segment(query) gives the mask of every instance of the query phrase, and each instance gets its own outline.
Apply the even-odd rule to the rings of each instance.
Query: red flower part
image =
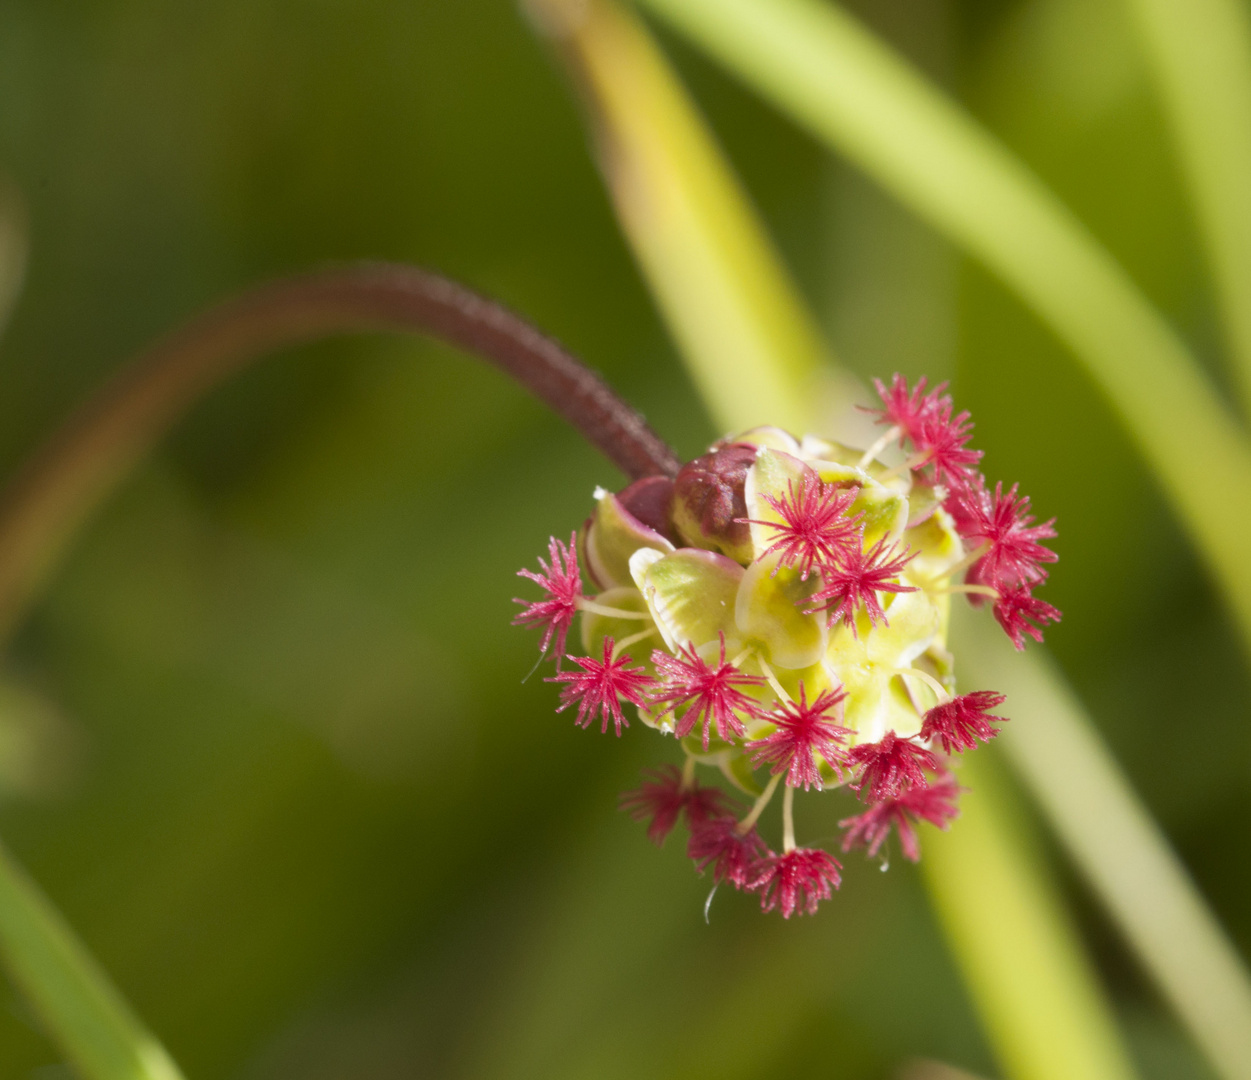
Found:
[[[963,411],[952,418],[952,405],[949,399],[945,398],[921,419],[919,429],[912,438],[918,451],[926,455],[920,467],[932,466],[937,481],[957,485],[974,470],[983,452],[968,449],[966,445],[972,437],[968,411]]]
[[[620,809],[627,811],[635,821],[649,820],[647,835],[658,847],[662,844],[681,814],[685,811],[688,826],[692,828],[713,818],[730,814],[733,804],[719,789],[693,784],[689,787],[683,787],[681,770],[674,766],[669,765],[653,770],[645,770],[643,774],[652,778],[643,782],[638,789],[624,793],[619,800]]]
[[[847,513],[859,493],[859,488],[842,489],[822,481],[813,470],[805,467],[797,489],[794,481],[788,482],[788,494],[780,499],[766,494],[763,499],[783,518],[781,522],[746,519],[750,523],[759,524],[775,531],[776,538],[760,557],[779,552],[779,567],[799,564],[801,578],[806,579],[814,565],[823,566],[836,562],[845,550],[857,542],[860,514],[849,517]]]
[[[933,753],[909,739],[898,738],[892,729],[879,742],[859,744],[851,748],[848,758],[852,765],[860,766],[860,770],[850,786],[858,792],[868,783],[870,797],[875,801],[895,798],[905,791],[926,786],[927,782],[923,769],[936,770],[940,763]]]
[[[771,855],[764,860],[749,888],[753,891],[760,890],[762,911],[771,911],[780,906],[784,918],[789,919],[792,914],[815,914],[820,900],[829,900],[841,882],[841,864],[833,856],[821,849],[797,848],[780,855]]]
[[[1037,642],[1043,642],[1043,627],[1048,623],[1059,623],[1062,613],[1053,606],[1032,596],[1029,588],[1023,585],[1000,591],[1000,595],[994,606],[994,615],[1019,651],[1024,649],[1024,636],[1027,635]]]
[[[746,888],[757,874],[762,860],[772,855],[754,827],[743,834],[739,832],[737,820],[729,815],[700,822],[690,821],[691,833],[688,843],[688,856],[695,862],[697,870],[702,874],[710,865],[713,869],[714,881],[718,884],[725,882],[737,889]]]
[[[947,383],[939,383],[928,395],[924,393],[927,381],[925,377],[920,378],[914,390],[909,390],[907,381],[902,375],[895,373],[889,390],[879,380],[874,378],[874,386],[885,407],[879,410],[865,410],[878,416],[878,422],[902,428],[901,445],[904,438],[910,439],[918,446],[923,423],[939,406],[940,401],[950,401],[945,397],[940,396]]]
[[[880,622],[887,625],[887,618],[878,598],[878,592],[900,593],[917,591],[915,587],[904,585],[892,580],[900,575],[914,556],[906,547],[900,554],[896,546],[887,547],[887,539],[884,535],[867,553],[859,542],[845,550],[837,565],[822,567],[823,587],[811,597],[806,613],[829,612],[830,626],[840,619],[856,633],[855,614],[859,605],[864,605],[872,624]]]
[[[556,711],[561,712],[576,702],[579,707],[575,723],[582,728],[589,726],[597,709],[602,719],[601,733],[606,733],[610,716],[614,723],[616,734],[620,738],[622,726],[630,726],[622,712],[620,702],[621,698],[640,706],[646,706],[648,690],[653,680],[641,669],[628,666],[632,658],[627,654],[616,660],[612,659],[614,639],[606,636],[603,645],[603,661],[589,657],[572,657],[582,670],[578,672],[563,672],[544,681],[566,683],[560,693],[560,704]]]
[[[776,725],[776,730],[764,738],[747,743],[745,749],[753,752],[752,765],[770,763],[773,775],[785,772],[787,786],[823,787],[816,756],[820,755],[832,768],[840,770],[848,764],[847,754],[840,745],[851,732],[828,715],[848,696],[842,688],[823,691],[811,705],[807,704],[804,686],[801,682],[799,689],[799,702],[781,703],[759,717]]]
[[[1019,496],[1016,484],[1005,495],[1001,484],[997,484],[993,496],[984,492],[967,506],[968,518],[960,532],[970,539],[989,546],[986,553],[971,569],[965,580],[972,583],[987,584],[996,588],[1038,584],[1046,578],[1046,572],[1039,564],[1056,562],[1058,556],[1038,541],[1056,536],[1054,518],[1035,526],[1028,496]]]
[[[514,602],[529,605],[513,619],[513,625],[540,626],[544,628],[540,652],[545,655],[551,642],[555,637],[557,670],[564,655],[567,635],[578,609],[577,602],[583,595],[579,569],[576,556],[576,532],[566,546],[552,536],[549,541],[550,566],[539,557],[540,574],[527,569],[518,570],[518,575],[529,579],[540,585],[548,595],[536,603],[516,598]]]
[[[1004,695],[990,691],[978,691],[956,697],[929,710],[925,715],[920,736],[925,741],[940,740],[945,754],[974,749],[979,741],[986,742],[998,734],[998,730],[991,722],[1007,722],[1007,718],[991,715],[989,711],[1004,703]]]
[[[875,856],[889,836],[892,826],[898,830],[901,851],[911,862],[919,861],[920,851],[915,824],[924,819],[944,831],[958,814],[957,800],[961,789],[949,777],[925,787],[913,787],[897,797],[879,802],[860,815],[840,821],[840,826],[847,829],[842,846],[844,852],[863,846],[870,857]]]
[[[755,715],[759,708],[758,703],[740,691],[738,687],[765,685],[763,677],[747,675],[727,661],[724,633],[720,637],[720,655],[717,668],[705,663],[689,645],[682,647],[676,659],[659,650],[653,651],[652,660],[663,679],[652,696],[653,705],[666,705],[660,716],[673,713],[675,717],[675,736],[683,739],[702,721],[702,747],[708,750],[711,725],[715,723],[718,736],[727,742],[746,733],[743,724],[735,710]],[[684,706],[685,710],[679,718],[675,710]]]

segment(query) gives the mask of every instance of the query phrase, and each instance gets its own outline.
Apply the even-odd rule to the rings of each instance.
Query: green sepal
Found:
[[[632,581],[629,566],[631,555],[642,547],[668,553],[675,550],[673,544],[652,529],[641,523],[625,508],[614,494],[597,489],[597,506],[585,534],[584,549],[588,568],[592,576],[603,588],[630,585]]]
[[[643,548],[631,557],[630,569],[667,646],[673,652],[686,645],[698,647],[725,634],[728,648],[736,653],[742,646],[734,624],[735,600],[744,571],[742,567],[723,555],[702,549],[684,548],[667,555]]]
[[[727,780],[746,795],[755,798],[763,793],[764,787],[755,777],[750,760],[744,751],[724,754],[717,763]]]

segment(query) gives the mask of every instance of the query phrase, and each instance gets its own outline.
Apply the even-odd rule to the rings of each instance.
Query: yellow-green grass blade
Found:
[[[969,612],[955,623],[955,643],[963,668],[979,686],[993,687],[1009,696],[1005,709],[1012,718],[999,740],[1012,765],[1029,787],[1075,863],[1106,905],[1147,970],[1217,1072],[1228,1080],[1251,1080],[1251,980],[1238,955],[1155,822],[1143,806],[1061,675],[1040,653],[1021,659],[992,623]]]
[[[786,414],[812,420],[829,391],[819,385],[826,366],[820,335],[743,191],[708,130],[637,22],[612,5],[576,0],[527,0],[526,8],[571,64],[591,120],[603,175],[628,242],[688,362],[690,374],[719,424],[738,431]],[[755,374],[763,368],[776,368],[779,377],[762,382]]]
[[[181,1073],[165,1050],[145,1029],[71,929],[6,850],[0,847],[0,954],[13,981],[35,1008],[47,1031],[84,1080],[180,1080]]]
[[[1251,20],[1244,4],[1234,0],[1126,0],[1127,8],[1137,28],[1157,91],[1176,144],[1177,157],[1188,186],[1211,269],[1234,377],[1241,396],[1244,417],[1251,417]]]

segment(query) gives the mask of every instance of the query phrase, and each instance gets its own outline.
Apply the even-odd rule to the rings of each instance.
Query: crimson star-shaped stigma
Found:
[[[817,760],[818,755],[837,771],[848,765],[847,753],[841,746],[851,732],[831,715],[847,696],[845,689],[825,690],[809,705],[802,682],[799,688],[799,701],[781,703],[759,717],[775,724],[776,730],[763,738],[746,744],[745,749],[751,752],[753,765],[769,763],[773,774],[786,773],[785,781],[789,787],[823,787]]]
[[[979,478],[962,492],[953,492],[953,498],[963,503],[964,511],[957,520],[961,534],[974,543],[987,546],[986,554],[969,570],[966,580],[971,583],[986,584],[998,589],[1037,584],[1046,578],[1046,572],[1040,564],[1056,562],[1058,556],[1038,541],[1055,537],[1054,518],[1035,526],[1028,496],[1019,496],[1016,484],[1005,494],[1001,483],[996,485],[993,495],[986,491]]]
[[[878,802],[862,814],[840,821],[839,826],[847,829],[842,846],[844,853],[863,846],[870,857],[875,856],[889,836],[892,826],[898,831],[901,850],[910,861],[918,862],[921,850],[914,825],[923,819],[945,831],[958,813],[957,801],[961,789],[949,777],[928,786],[911,788],[897,797]]]
[[[645,707],[652,680],[642,668],[629,666],[631,658],[628,654],[613,660],[614,638],[606,637],[603,643],[603,660],[597,660],[592,657],[572,657],[573,661],[583,670],[576,672],[563,672],[544,681],[567,683],[560,691],[560,704],[556,711],[561,712],[574,704],[578,704],[577,725],[586,729],[597,710],[602,718],[601,732],[606,733],[609,719],[613,719],[616,735],[620,738],[622,726],[630,726],[621,709],[621,699]]]
[[[652,661],[660,674],[660,681],[652,696],[653,705],[666,705],[657,719],[671,713],[675,716],[675,735],[682,739],[702,722],[702,747],[708,750],[711,726],[715,724],[718,736],[725,741],[745,735],[743,723],[736,712],[755,715],[759,707],[757,702],[742,692],[739,687],[765,685],[763,677],[745,674],[726,660],[725,638],[723,633],[720,637],[720,656],[716,667],[709,665],[688,645],[681,648],[676,658],[658,650],[653,651]],[[685,708],[681,715],[676,714],[679,708]]]
[[[738,890],[748,887],[755,878],[762,861],[772,854],[754,827],[742,834],[734,817],[725,816],[692,823],[687,852],[701,874],[711,865],[715,884],[728,883]]]
[[[877,417],[877,422],[899,427],[902,431],[901,443],[905,437],[918,446],[924,421],[939,408],[941,402],[951,402],[942,392],[947,384],[943,381],[926,395],[927,378],[921,377],[914,389],[909,389],[907,380],[896,372],[888,389],[879,379],[873,379],[875,388],[883,403],[883,408],[878,410],[865,409]]]
[[[572,534],[567,546],[552,536],[549,541],[550,565],[539,557],[540,574],[525,568],[518,571],[518,575],[533,581],[545,590],[546,597],[533,603],[517,598],[514,602],[528,606],[512,620],[514,625],[541,626],[544,631],[541,641],[541,652],[544,656],[555,638],[557,670],[564,655],[568,631],[578,610],[577,603],[583,596],[579,569],[576,556],[576,534]]]
[[[1024,638],[1026,634],[1038,643],[1043,641],[1043,627],[1048,623],[1059,623],[1062,613],[1053,606],[1032,596],[1030,589],[1025,585],[1009,589],[1001,589],[999,597],[994,604],[994,615],[1019,651],[1024,649]]]
[[[979,740],[986,743],[997,734],[999,729],[993,726],[993,722],[1006,722],[1007,718],[991,715],[989,711],[1004,703],[1004,695],[991,691],[978,691],[956,697],[929,710],[925,715],[920,737],[926,741],[940,740],[945,753],[961,752],[975,748]]]
[[[951,484],[959,484],[975,469],[983,453],[966,447],[972,436],[972,424],[966,411],[952,416],[952,405],[949,399],[945,398],[923,417],[913,438],[917,451],[925,456],[918,467],[933,466],[936,481]]]
[[[822,567],[822,588],[810,598],[806,613],[828,612],[830,626],[840,619],[856,633],[855,616],[857,608],[863,603],[872,624],[888,622],[878,597],[879,592],[902,593],[916,591],[915,587],[904,585],[892,580],[900,575],[914,556],[906,547],[901,553],[895,545],[888,547],[885,535],[866,552],[859,541],[847,548],[836,564]]]
[[[798,566],[802,578],[806,579],[815,565],[819,567],[835,562],[847,547],[858,540],[860,515],[847,515],[859,492],[859,487],[843,489],[821,480],[813,470],[806,467],[796,487],[795,481],[788,481],[788,493],[780,498],[766,494],[763,499],[782,517],[781,521],[746,519],[749,523],[761,525],[774,531],[775,537],[760,557],[778,552],[778,566]]]
[[[829,900],[841,882],[841,864],[833,856],[821,849],[797,848],[780,855],[771,855],[763,860],[755,878],[749,885],[750,890],[761,892],[761,906],[765,912],[780,907],[783,917],[789,919],[792,914],[815,914],[820,900]]]
[[[684,785],[681,769],[668,765],[652,770],[645,770],[644,775],[648,778],[637,788],[622,795],[618,805],[637,821],[649,821],[647,835],[657,846],[661,845],[684,812],[688,827],[693,829],[709,820],[729,814],[733,803],[716,787],[705,787],[693,782],[688,786]]]
[[[923,769],[936,770],[940,763],[933,753],[909,739],[898,737],[893,730],[887,732],[877,743],[863,743],[852,747],[848,754],[849,763],[860,768],[850,787],[858,792],[868,783],[870,797],[875,801],[894,798],[906,790],[925,786],[927,782]]]

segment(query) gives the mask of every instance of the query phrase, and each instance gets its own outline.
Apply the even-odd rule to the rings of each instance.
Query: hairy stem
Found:
[[[9,634],[77,528],[143,454],[203,395],[252,361],[279,349],[334,335],[365,332],[416,332],[433,336],[497,365],[561,415],[630,477],[676,473],[679,463],[674,453],[602,379],[552,340],[504,307],[436,274],[403,265],[372,262],[274,281],[249,290],[205,312],[149,348],[65,424],[25,466],[0,500],[0,637]]]

